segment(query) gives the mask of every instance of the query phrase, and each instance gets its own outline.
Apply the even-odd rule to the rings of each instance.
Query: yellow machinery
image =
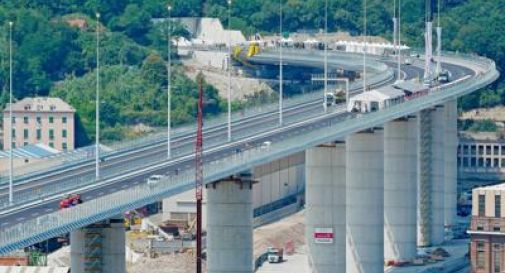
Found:
[[[259,53],[260,53],[260,47],[258,43],[256,42],[251,42],[249,46],[248,53],[247,52],[247,57],[251,57]]]

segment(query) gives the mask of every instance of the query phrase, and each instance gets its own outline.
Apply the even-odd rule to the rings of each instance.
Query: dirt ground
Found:
[[[279,221],[254,229],[254,256],[257,257],[266,251],[267,247],[272,246],[281,247],[285,247],[287,243],[292,242],[295,248],[301,248],[305,243],[304,233],[305,225],[304,210]],[[195,272],[195,259],[192,251],[187,253],[169,254],[154,258],[142,257],[134,264],[127,265],[127,273],[143,273],[147,272],[154,273],[191,273]],[[204,266],[204,272],[206,272],[205,264]]]
[[[467,119],[479,120],[490,119],[496,122],[505,122],[505,107],[493,107],[495,108],[483,109],[477,109],[462,113],[460,119],[466,120]]]

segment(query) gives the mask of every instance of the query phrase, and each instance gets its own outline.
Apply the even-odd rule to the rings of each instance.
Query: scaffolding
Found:
[[[85,255],[84,260],[85,258],[84,268],[86,273],[103,273],[103,237],[104,239],[103,232],[103,228],[89,228],[85,230]]]
[[[419,151],[419,188],[419,212],[420,234],[419,240],[420,245],[425,246],[431,245],[432,202],[432,144],[433,140],[432,131],[432,123],[431,110],[424,110],[419,113],[419,120],[420,124],[419,129],[420,142]]]

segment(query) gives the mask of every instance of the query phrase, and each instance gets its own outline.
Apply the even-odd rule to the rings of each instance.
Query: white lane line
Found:
[[[25,220],[25,217],[20,217],[15,220],[19,222]]]
[[[122,189],[127,188],[127,185],[125,184],[121,186]]]
[[[100,192],[99,191],[98,196],[100,196],[104,195],[104,192]]]
[[[35,212],[30,215],[34,216],[38,216],[40,214],[37,212]]]

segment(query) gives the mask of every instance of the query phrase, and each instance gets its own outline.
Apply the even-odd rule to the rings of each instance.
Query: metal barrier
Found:
[[[497,79],[499,74],[494,67],[494,62],[487,72],[462,80],[451,86],[434,91],[425,96],[396,105],[378,112],[363,114],[346,113],[343,108],[329,115],[303,121],[302,124],[309,124],[317,121],[318,127],[309,127],[307,131],[289,137],[282,141],[273,144],[267,149],[257,147],[213,161],[207,162],[204,167],[205,183],[209,183],[239,172],[250,169],[255,166],[281,158],[319,144],[328,142],[365,129],[379,125],[391,120],[405,116],[436,105],[441,104],[484,87]],[[61,210],[28,220],[22,223],[0,229],[0,253],[6,253],[70,231],[114,216],[128,210],[134,209],[178,193],[191,189],[194,182],[194,172],[190,170],[177,175],[171,175],[156,185],[150,187],[144,183],[140,185],[91,200],[73,208]],[[168,163],[162,162],[149,168],[160,169],[166,168]],[[124,179],[132,174],[126,174],[115,179]]]

